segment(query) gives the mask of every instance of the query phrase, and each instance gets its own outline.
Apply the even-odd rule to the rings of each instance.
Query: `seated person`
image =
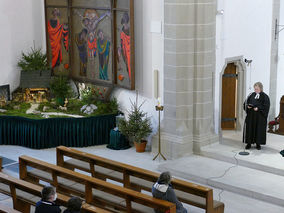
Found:
[[[82,200],[78,197],[73,197],[68,200],[67,209],[62,213],[80,213],[80,212],[82,205]]]
[[[187,213],[187,211],[183,206],[181,202],[179,201],[178,200],[174,191],[170,183],[171,181],[171,176],[170,172],[163,172],[158,179],[158,181],[153,185],[152,189],[152,193],[153,197],[171,202],[176,204],[176,213]],[[156,213],[162,213],[161,211],[155,210]]]
[[[41,195],[42,193],[42,197],[41,201],[37,202],[36,206],[35,213],[60,213],[61,211],[61,210],[58,205],[57,205],[54,203],[57,198],[57,196],[56,192],[54,188],[50,186],[45,186],[42,190]]]
[[[269,130],[269,132],[274,132],[273,127],[277,125],[279,125],[280,113],[277,117],[276,116],[274,120],[269,122],[268,124]]]

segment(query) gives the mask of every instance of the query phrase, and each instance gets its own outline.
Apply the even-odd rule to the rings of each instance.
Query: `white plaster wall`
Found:
[[[278,36],[279,41],[278,56],[278,64],[277,83],[277,87],[276,106],[276,115],[280,114],[279,113],[279,107],[280,107],[279,103],[280,99],[284,94],[284,31],[281,31],[279,35]],[[284,1],[281,1],[280,8],[280,19],[279,23],[280,25],[284,25]]]
[[[238,56],[242,56],[245,58],[253,60],[252,65],[251,79],[248,67],[247,72],[246,95],[250,93],[249,89],[255,82],[259,81],[263,83],[265,92],[269,95],[270,67],[271,41],[272,15],[272,8],[273,0],[259,0],[255,1],[239,0],[218,0],[218,10],[224,9],[224,15],[217,15],[216,26],[216,64],[215,87],[215,130],[217,134],[220,125],[219,116],[220,108],[219,104],[220,96],[219,91],[221,83],[220,80],[220,73],[222,70],[225,63],[225,59]]]
[[[159,71],[159,96],[162,97],[163,91],[163,28],[161,33],[151,33],[151,21],[160,22],[162,26],[163,18],[163,10],[164,0],[144,0],[142,1],[135,1],[135,56],[136,58],[135,63],[136,88],[143,97],[152,98],[154,94],[154,86],[153,71],[157,68]]]
[[[44,23],[43,16],[44,18],[43,0],[0,0],[0,24],[1,28],[0,41],[0,58],[1,62],[0,77],[0,85],[6,84],[10,84],[11,91],[15,90],[19,84],[20,75],[20,71],[17,66],[17,63],[22,51],[26,52],[33,46],[33,42],[35,42],[36,47],[45,47],[44,39],[45,40],[43,31],[44,27]]]

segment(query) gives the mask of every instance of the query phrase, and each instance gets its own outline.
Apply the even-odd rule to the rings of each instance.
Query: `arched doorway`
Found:
[[[226,91],[225,86],[226,88],[226,82],[224,86],[223,85],[223,74],[229,74],[230,74],[228,70],[226,71],[227,68],[230,63],[231,68],[236,68],[236,71],[231,73],[233,74],[237,74],[236,89],[235,95],[236,105],[235,109],[236,111],[236,120],[235,124],[236,126],[235,130],[237,131],[241,131],[243,129],[243,125],[245,117],[245,113],[243,109],[243,103],[246,97],[246,66],[243,59],[243,56],[235,56],[237,57],[233,57],[225,59],[225,63],[219,77],[220,87],[219,94],[219,132],[221,139],[222,137],[222,130],[226,130],[221,127],[222,121],[222,109],[225,103],[226,104],[227,104],[226,97],[223,98],[223,91]],[[224,114],[224,119],[228,116]],[[229,89],[231,89],[230,85],[228,85]],[[227,75],[228,78],[231,75]],[[226,79],[226,75],[225,76]]]
[[[221,121],[221,126],[222,130],[235,130],[237,127],[237,111],[238,83],[238,79],[237,66],[233,63],[228,63],[226,69],[225,67],[224,73],[222,76],[222,100]]]

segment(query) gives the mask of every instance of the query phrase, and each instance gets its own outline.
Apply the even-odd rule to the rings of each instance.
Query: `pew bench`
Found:
[[[21,212],[16,210],[4,205],[0,204],[0,213],[21,213]]]
[[[37,185],[23,180],[18,179],[3,173],[4,172],[0,172],[0,192],[9,196],[12,197],[14,209],[24,213],[30,213],[31,205],[35,206],[35,205],[41,198],[42,186]],[[82,211],[86,213],[110,213],[110,212],[92,205],[84,203],[82,206]],[[70,197],[57,192],[57,203],[64,207],[60,209],[63,209],[67,206],[67,203]]]
[[[74,195],[79,196],[85,199],[86,203],[92,204],[108,210],[112,212],[129,212],[133,213],[148,212],[146,213],[154,212],[154,209],[158,209],[164,212],[174,213],[176,212],[176,208],[175,204],[154,198],[151,196],[114,184],[64,168],[51,164],[26,156],[19,156],[20,179],[28,181],[40,185],[41,185],[41,181],[47,182],[56,187],[57,191],[66,195]]]
[[[78,169],[90,173],[94,177],[104,180],[112,180],[122,184],[127,188],[131,188],[140,192],[143,190],[151,192],[152,186],[157,180],[160,174],[154,172],[129,165],[108,159],[67,147],[61,146],[56,148],[57,154],[57,165],[72,170]],[[172,183],[177,196],[180,201],[206,210],[206,213],[224,213],[224,203],[214,200],[213,199],[213,189],[185,181],[173,177]]]
[[[0,173],[2,170],[2,157],[0,155]]]

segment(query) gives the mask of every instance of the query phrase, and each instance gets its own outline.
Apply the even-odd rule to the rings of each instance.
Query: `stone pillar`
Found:
[[[215,63],[216,59],[215,54],[216,41],[215,37],[216,33],[216,0],[204,1],[194,1],[197,2],[195,6],[197,12],[195,17],[196,21],[195,36],[195,63],[193,100],[193,112],[194,116],[193,123],[193,149],[195,152],[199,152],[201,146],[207,145],[207,144],[218,141],[218,137],[214,133],[213,119],[214,111],[214,105],[213,98],[214,96],[213,81],[215,74]]]
[[[270,86],[269,90],[270,104],[270,109],[268,121],[273,120],[277,116],[279,112],[275,112],[276,104],[279,104],[280,100],[276,100],[277,86],[277,74],[278,54],[278,40],[279,34],[275,35],[276,20],[277,20],[277,24],[280,24],[280,0],[273,0],[273,4],[272,23],[272,29],[271,50],[271,54],[270,59],[271,57],[270,68]],[[265,87],[264,90],[266,89]]]
[[[162,122],[162,130],[161,134],[162,150],[166,157],[171,159],[183,156],[199,150],[200,146],[208,143],[212,140],[213,122],[213,82],[212,78],[215,70],[215,56],[216,0],[165,0],[164,13],[164,114],[164,118]],[[158,139],[156,135],[153,139],[152,153],[156,153]],[[218,138],[214,136],[215,141]]]

